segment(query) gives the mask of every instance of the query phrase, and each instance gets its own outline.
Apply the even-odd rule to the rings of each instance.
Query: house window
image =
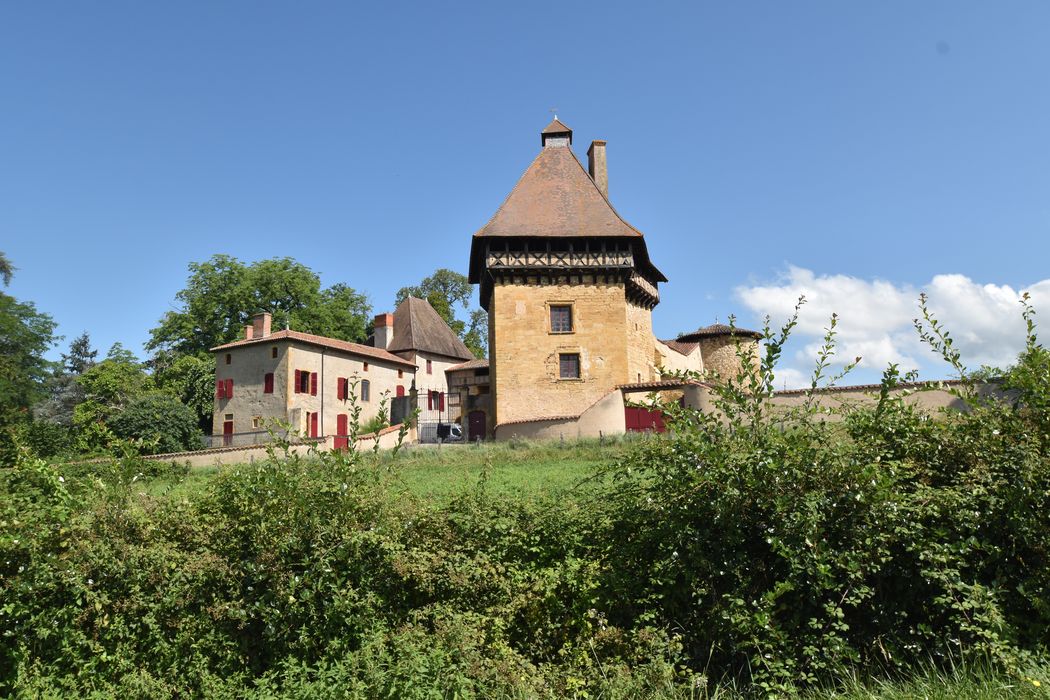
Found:
[[[232,360],[232,356],[231,353],[226,353],[225,356],[225,363],[226,365],[230,365]]]
[[[278,357],[278,350],[277,346],[273,346],[271,349],[271,357],[275,359]]]
[[[403,378],[403,370],[399,369],[398,372],[398,378],[401,379]]]
[[[316,395],[317,373],[311,373],[305,370],[297,370],[295,372],[295,393],[307,393]]]
[[[361,380],[361,398],[362,402],[370,402],[370,380]]]
[[[263,419],[260,415],[252,418],[252,425],[253,429],[258,430],[263,427]]]
[[[432,360],[428,359],[426,361],[426,370],[427,374],[432,374]]]
[[[367,372],[369,369],[369,364],[366,360],[366,362],[363,362],[363,371]]]
[[[573,333],[572,305],[550,305],[550,333]]]
[[[570,354],[560,354],[559,359],[560,379],[580,379],[580,359],[579,354],[572,353]]]
[[[428,392],[428,410],[444,411],[444,396],[443,392],[432,390]]]
[[[264,394],[272,394],[274,390],[274,372],[264,374]]]

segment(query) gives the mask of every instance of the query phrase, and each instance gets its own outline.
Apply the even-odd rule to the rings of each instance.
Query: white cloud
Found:
[[[1023,346],[1024,330],[1019,299],[1023,291],[1029,291],[1036,309],[1050,309],[1050,278],[1020,290],[1007,285],[979,284],[960,274],[937,275],[921,286],[898,285],[882,280],[869,280],[843,275],[817,275],[809,270],[789,265],[787,271],[771,284],[737,287],[736,295],[760,322],[768,314],[775,328],[787,319],[801,294],[807,298],[777,374],[778,389],[786,381],[789,387],[806,385],[832,313],[839,314],[835,365],[840,366],[860,355],[860,376],[846,381],[869,381],[891,362],[899,363],[902,370],[919,369],[927,379],[948,376],[949,367],[919,341],[912,321],[918,314],[919,292],[927,292],[929,308],[951,333],[967,367],[974,368],[984,364],[999,366],[1011,364]]]

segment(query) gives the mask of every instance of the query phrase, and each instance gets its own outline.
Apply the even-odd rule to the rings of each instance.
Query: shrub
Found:
[[[201,438],[196,418],[192,411],[174,397],[160,393],[149,393],[133,399],[125,409],[109,420],[109,428],[117,438],[141,441],[143,454],[159,454],[201,448]]]

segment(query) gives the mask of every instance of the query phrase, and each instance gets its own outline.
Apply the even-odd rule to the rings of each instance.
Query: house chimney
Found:
[[[604,196],[608,198],[608,180],[606,154],[606,141],[602,140],[594,140],[591,145],[588,151],[588,168],[590,176]]]
[[[272,315],[267,312],[255,314],[252,318],[252,325],[253,329],[252,338],[263,338],[268,337],[271,333],[271,327]]]
[[[247,325],[244,327],[245,335],[245,340],[249,340],[253,339],[253,333],[254,327],[251,325]]]
[[[394,317],[392,313],[383,313],[375,316],[374,327],[374,347],[382,349],[387,349],[390,345],[393,339],[394,323]]]

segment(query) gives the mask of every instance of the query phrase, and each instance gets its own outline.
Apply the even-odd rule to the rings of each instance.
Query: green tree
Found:
[[[35,420],[69,428],[72,424],[73,414],[76,405],[82,402],[85,397],[84,389],[77,379],[83,373],[94,366],[99,351],[92,349],[88,333],[84,332],[70,344],[69,353],[62,353],[62,363],[56,367],[53,376],[47,381],[47,398],[33,406],[33,415]]]
[[[26,412],[34,402],[43,396],[45,383],[51,373],[53,364],[44,358],[44,354],[55,342],[54,332],[56,325],[50,316],[37,310],[31,302],[20,302],[13,297],[0,293],[0,421],[6,414],[9,418],[13,412]]]
[[[2,251],[0,251],[0,279],[2,279],[5,286],[9,285],[14,273],[15,268],[10,261]]]
[[[182,355],[195,355],[203,359],[208,358],[208,348],[238,339],[253,313],[271,312],[275,328],[289,324],[297,330],[357,342],[363,341],[371,308],[364,296],[342,283],[323,290],[318,275],[307,267],[290,258],[277,258],[258,261],[247,265],[231,256],[216,255],[206,262],[190,264],[186,287],[175,294],[179,309],[166,313],[151,333],[146,349],[154,353],[154,366],[159,369]]]
[[[484,357],[487,349],[487,314],[481,309],[473,309],[469,315],[469,323],[456,318],[455,307],[460,306],[465,310],[469,308],[473,292],[473,287],[466,276],[446,268],[440,268],[416,285],[403,287],[396,293],[395,306],[399,305],[409,296],[425,299],[477,357]]]
[[[133,400],[154,389],[154,382],[146,372],[143,364],[118,342],[110,350],[106,358],[77,377],[77,381],[83,389],[85,399],[74,408],[73,422],[78,434],[79,447],[85,451],[104,449],[108,443],[110,421],[130,405]]]
[[[113,434],[121,439],[142,441],[141,451],[146,454],[155,454],[197,449],[201,448],[200,431],[193,411],[174,397],[162,392],[150,392],[131,399],[125,409],[111,419],[109,427]]]
[[[158,388],[179,400],[191,410],[199,427],[203,430],[210,430],[214,400],[215,364],[210,358],[206,360],[194,355],[180,356],[171,364],[157,371],[153,376]]]
[[[71,374],[80,375],[95,364],[98,351],[92,348],[88,331],[84,332],[71,342],[68,354],[62,354],[62,360],[66,371]]]

